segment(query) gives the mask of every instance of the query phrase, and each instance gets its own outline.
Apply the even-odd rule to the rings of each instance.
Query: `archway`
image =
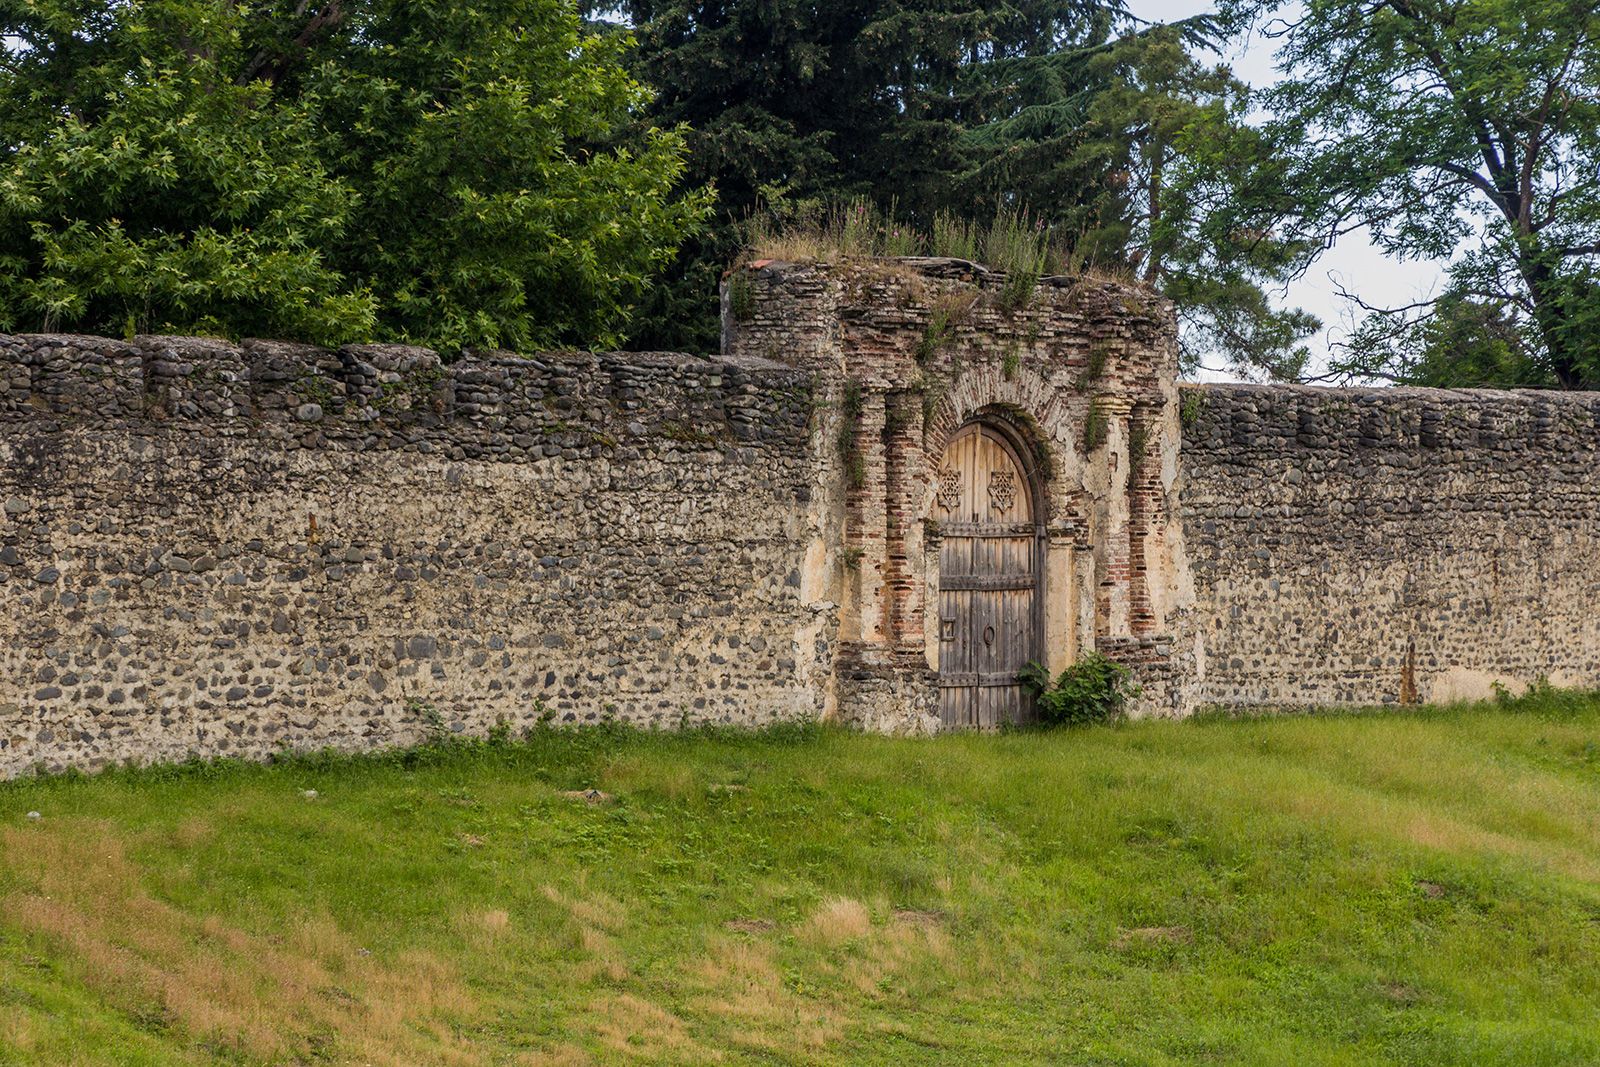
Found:
[[[1042,602],[1040,561],[1043,527],[1030,468],[1008,429],[976,420],[961,427],[950,439],[938,469],[933,512],[941,533],[939,583],[939,711],[943,725],[989,727],[1033,718],[1033,702],[1018,680],[1019,671],[1040,655]]]

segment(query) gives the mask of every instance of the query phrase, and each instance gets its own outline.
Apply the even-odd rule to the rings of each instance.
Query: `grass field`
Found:
[[[1145,724],[1064,732],[895,740],[817,729],[753,736],[551,732],[514,744],[446,747],[363,759],[309,758],[271,766],[210,765],[0,785],[0,1064],[918,1063],[1600,1065],[1600,700],[1553,695],[1511,706],[1393,714]]]

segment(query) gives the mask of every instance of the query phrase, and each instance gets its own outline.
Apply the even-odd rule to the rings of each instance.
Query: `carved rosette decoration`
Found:
[[[1001,512],[1009,511],[1016,498],[1016,480],[1013,472],[1008,469],[991,471],[988,490],[991,501],[996,509]]]
[[[940,506],[947,511],[953,511],[960,505],[962,496],[961,476],[959,471],[951,467],[945,467],[940,471],[939,480],[939,487],[936,498]]]

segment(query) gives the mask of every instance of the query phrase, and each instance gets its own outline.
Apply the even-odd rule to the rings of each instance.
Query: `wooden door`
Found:
[[[1023,467],[1012,447],[996,432],[977,424],[961,429],[947,447],[939,470],[934,513],[942,529],[939,596],[939,710],[944,724],[989,727],[1032,718],[1032,701],[1017,680],[1018,672],[1039,654],[1039,539],[1033,503]]]

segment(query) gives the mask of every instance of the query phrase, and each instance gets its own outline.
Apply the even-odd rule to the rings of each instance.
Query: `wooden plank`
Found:
[[[1014,571],[1007,572],[1002,568],[1000,573],[985,575],[962,574],[948,575],[941,574],[940,585],[941,590],[994,591],[998,592],[1015,591],[1026,591],[1034,589],[1036,581],[1033,575]]]
[[[940,507],[942,542],[940,561],[939,711],[943,723],[991,728],[1004,721],[1018,721],[1031,711],[1031,702],[1016,680],[1017,673],[1035,656],[1040,538],[1032,521],[1033,503],[1020,465],[1009,446],[995,432],[974,425],[960,431],[950,443],[940,469],[954,470],[962,498],[951,508]],[[1009,482],[1009,499],[1005,507],[998,503],[990,487]]]
[[[1007,687],[1015,687],[1019,685],[1015,674],[1007,671],[989,673],[973,672],[952,673],[947,675],[941,672],[938,684],[941,688],[962,687],[982,687],[986,688]]]
[[[958,537],[988,537],[998,535],[1033,537],[1037,530],[1032,523],[978,521],[980,522],[947,520],[939,523],[940,534],[947,539]]]

